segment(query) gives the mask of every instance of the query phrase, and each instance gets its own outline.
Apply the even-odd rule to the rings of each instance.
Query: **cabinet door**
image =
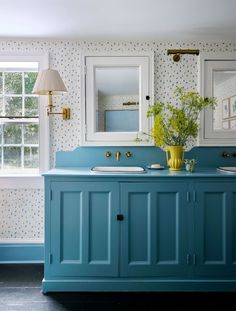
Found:
[[[175,183],[168,182],[156,183],[149,182],[147,183],[125,183],[121,184],[121,210],[124,215],[124,219],[121,223],[121,276],[144,276],[148,277],[159,276],[171,277],[186,276],[188,273],[188,220],[189,216],[186,202],[187,200],[186,184],[181,182]]]
[[[193,264],[195,264],[195,275],[201,277],[236,277],[236,182],[226,182],[222,181],[203,182],[195,184],[197,191],[195,197],[194,215],[195,221],[194,231],[195,233],[195,254],[193,258]]]
[[[51,244],[51,251],[49,267],[49,273],[53,275],[74,276],[116,276],[118,273],[118,224],[116,220],[116,216],[119,208],[119,189],[117,183],[89,182],[51,182],[51,189],[50,234],[50,241],[45,242]]]

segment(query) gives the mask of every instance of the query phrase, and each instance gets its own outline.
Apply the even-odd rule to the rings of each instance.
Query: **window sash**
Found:
[[[39,188],[43,188],[43,178],[39,175],[49,169],[49,122],[45,107],[47,103],[47,98],[43,96],[39,96],[39,112],[37,118],[23,119],[25,118],[12,119],[0,118],[0,124],[17,124],[26,125],[31,123],[34,124],[40,124],[39,131],[39,170],[29,175],[24,169],[16,173],[12,170],[8,170],[0,169],[0,188]],[[18,52],[11,54],[2,52],[0,56],[0,71],[11,72],[33,72],[31,65],[33,61],[38,67],[37,71],[45,69],[49,67],[49,53],[39,53],[23,54]],[[16,66],[9,66],[6,69],[6,62],[24,63],[24,69],[20,68],[16,68]],[[31,94],[26,94],[22,96],[26,99],[28,97],[37,97],[37,95]],[[7,94],[5,95],[14,97],[21,96],[21,94]],[[36,147],[36,144],[25,144],[25,147]],[[14,144],[5,144],[6,147]],[[2,91],[0,97],[3,97]],[[24,79],[22,79],[22,83],[24,83]],[[3,62],[4,66],[1,66]]]

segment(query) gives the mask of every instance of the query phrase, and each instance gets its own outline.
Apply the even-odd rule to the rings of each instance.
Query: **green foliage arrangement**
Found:
[[[185,91],[183,87],[178,87],[175,92],[179,100],[179,104],[177,108],[169,103],[155,102],[149,109],[147,113],[147,117],[154,117],[154,125],[151,131],[151,136],[153,137],[155,145],[160,147],[171,146],[185,146],[188,141],[192,138],[196,138],[198,134],[199,127],[198,120],[200,112],[205,108],[209,106],[214,109],[216,105],[216,100],[214,97],[208,98],[202,98],[199,93],[195,92],[189,92]]]

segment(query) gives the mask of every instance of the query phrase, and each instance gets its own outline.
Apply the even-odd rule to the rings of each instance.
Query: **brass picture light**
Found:
[[[175,62],[179,62],[180,60],[180,55],[185,54],[199,55],[200,52],[199,49],[181,49],[183,50],[179,49],[168,49],[167,51],[167,55],[173,55],[173,61]]]
[[[49,69],[45,69],[47,70],[42,70],[38,75],[32,92],[33,94],[44,95],[48,95],[49,97],[49,102],[47,108],[47,112],[48,116],[54,114],[62,115],[63,120],[69,120],[70,118],[70,108],[62,108],[62,112],[54,112],[53,109],[54,107],[52,101],[52,95],[55,95],[68,92],[57,70]]]

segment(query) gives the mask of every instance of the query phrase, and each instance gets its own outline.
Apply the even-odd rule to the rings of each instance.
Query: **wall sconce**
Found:
[[[198,49],[190,50],[191,49],[186,50],[170,49],[167,50],[167,55],[173,55],[173,61],[175,62],[179,62],[180,60],[180,55],[182,54],[186,54],[199,55],[200,51]]]
[[[49,69],[45,69],[47,70],[42,70],[38,75],[32,92],[33,94],[44,95],[48,95],[49,97],[49,102],[47,108],[47,114],[48,116],[54,114],[62,115],[63,120],[69,120],[70,118],[70,108],[62,108],[62,112],[53,112],[53,108],[54,108],[52,101],[52,95],[55,95],[67,92],[67,90],[57,70]]]

